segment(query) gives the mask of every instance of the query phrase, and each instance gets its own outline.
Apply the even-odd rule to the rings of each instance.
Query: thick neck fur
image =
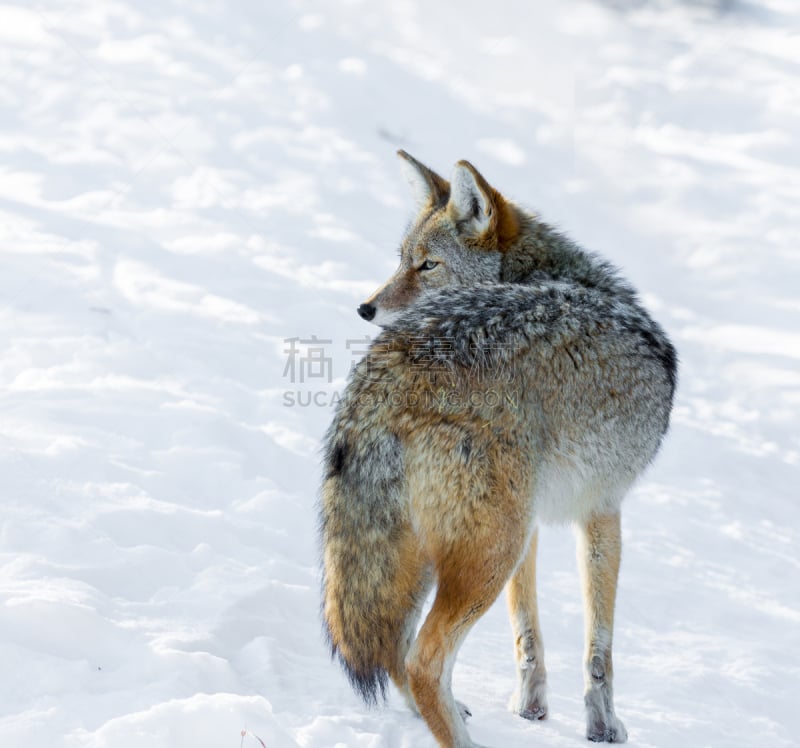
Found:
[[[500,278],[501,282],[522,283],[532,283],[547,280],[560,280],[572,282],[585,287],[609,292],[630,302],[635,301],[636,295],[631,286],[620,277],[617,270],[609,263],[587,251],[549,225],[516,207],[508,205],[515,212],[520,228],[516,240],[511,243],[503,254]]]

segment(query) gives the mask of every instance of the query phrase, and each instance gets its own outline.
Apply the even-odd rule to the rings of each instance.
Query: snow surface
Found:
[[[216,747],[303,746],[433,746],[425,726],[392,694],[387,708],[365,709],[328,656],[320,635],[315,503],[319,477],[318,445],[350,366],[375,330],[356,316],[355,306],[394,269],[396,246],[412,208],[393,153],[399,146],[447,174],[455,160],[469,157],[496,186],[621,266],[675,340],[683,362],[672,430],[657,462],[627,500],[615,646],[616,704],[634,746],[793,746],[799,744],[800,628],[800,236],[800,6],[793,0],[662,2],[364,1],[222,2],[218,0],[67,0],[0,7],[0,329],[1,343],[0,746]],[[502,600],[474,627],[455,668],[454,691],[472,708],[471,736],[491,746],[584,746],[581,663],[582,616],[571,530],[545,527],[540,550],[540,597],[550,682],[550,719],[531,725],[506,710],[514,679],[511,635]],[[309,363],[317,347],[330,365],[293,382],[291,364]],[[331,342],[297,345],[303,358],[290,359],[286,338]]]

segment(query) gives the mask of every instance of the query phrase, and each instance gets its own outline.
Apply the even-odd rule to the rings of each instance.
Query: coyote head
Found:
[[[512,246],[520,231],[520,211],[489,185],[477,170],[467,161],[458,161],[449,182],[401,150],[397,154],[416,201],[418,213],[402,241],[400,265],[392,277],[357,309],[361,317],[381,326],[388,325],[424,291],[453,286],[468,286],[499,281],[502,255]]]

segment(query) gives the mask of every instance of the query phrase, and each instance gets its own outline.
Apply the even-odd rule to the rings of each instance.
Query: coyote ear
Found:
[[[448,208],[454,221],[469,233],[480,235],[487,231],[490,227],[495,208],[494,201],[494,191],[478,171],[467,161],[462,160],[456,164],[451,180],[451,191]]]
[[[486,182],[483,176],[467,161],[462,160],[456,164],[451,180],[451,189],[447,209],[458,230],[473,243],[486,249],[505,251],[518,240],[521,229],[521,215],[519,210]]]
[[[396,152],[400,159],[401,169],[412,190],[416,206],[420,209],[446,202],[450,189],[450,185],[446,180],[402,150]]]

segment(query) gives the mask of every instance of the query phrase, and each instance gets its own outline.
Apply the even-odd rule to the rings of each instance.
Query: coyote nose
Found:
[[[376,312],[376,308],[372,305],[367,303],[362,303],[358,308],[358,313],[364,320],[369,321],[373,320],[375,316]]]

